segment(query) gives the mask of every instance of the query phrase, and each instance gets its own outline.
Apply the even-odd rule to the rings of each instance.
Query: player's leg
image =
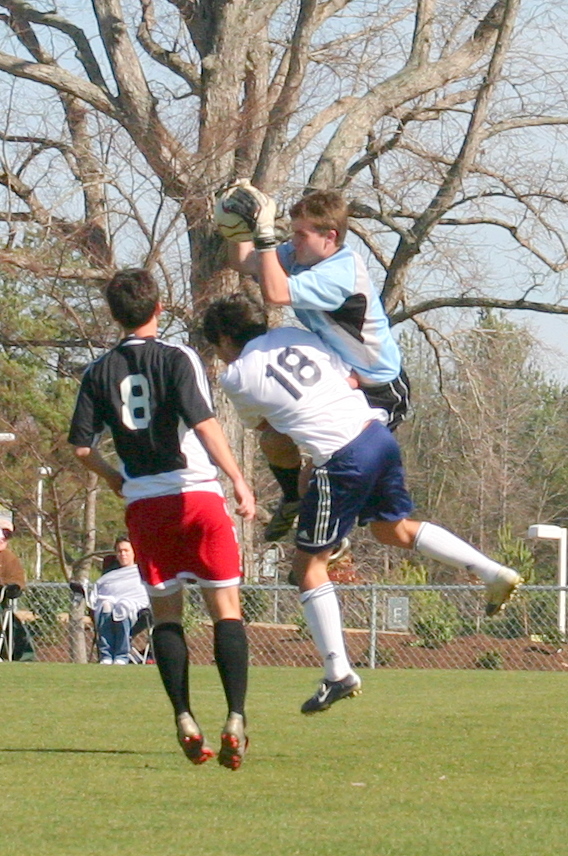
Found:
[[[262,451],[267,459],[270,468],[282,491],[282,496],[272,518],[265,528],[264,536],[266,541],[277,541],[284,537],[292,527],[298,514],[300,503],[300,495],[298,491],[298,484],[301,468],[301,458],[297,447],[290,438],[269,427],[261,432],[259,442]]]
[[[174,710],[178,740],[187,758],[195,764],[201,764],[215,754],[204,741],[202,732],[192,714],[189,695],[189,657],[182,625],[183,601],[183,586],[180,576],[198,549],[199,536],[193,533],[192,513],[201,508],[200,494],[194,498],[188,494],[176,494],[140,500],[132,503],[126,509],[126,521],[131,542],[135,552],[140,573],[149,593],[154,620],[153,641],[154,654],[161,678]]]
[[[149,592],[154,619],[153,646],[155,659],[165,689],[173,708],[176,722],[178,741],[187,758],[196,765],[203,763],[214,755],[213,750],[205,743],[202,732],[192,714],[189,695],[189,656],[182,625],[183,599],[183,589],[179,583],[171,593]]]
[[[248,739],[245,732],[246,724],[245,703],[248,675],[248,641],[241,613],[239,590],[238,585],[219,588],[203,586],[201,590],[207,607],[214,624],[214,656],[226,697],[228,714],[221,736],[221,746],[218,757],[219,763],[234,770],[240,768],[248,743]]]
[[[421,554],[452,567],[475,573],[486,584],[486,612],[489,617],[498,613],[508,601],[522,580],[518,572],[502,565],[486,556],[471,545],[441,526],[428,522],[404,519],[395,522],[377,521],[370,524],[371,531],[380,542],[388,545],[417,550]]]
[[[369,437],[374,433],[377,446],[377,477],[373,490],[367,499],[359,517],[360,524],[370,523],[371,531],[381,543],[408,549],[415,549],[422,554],[453,567],[475,572],[486,583],[486,613],[490,616],[496,614],[504,605],[521,582],[521,576],[515,571],[505,567],[485,556],[473,547],[444,528],[428,522],[421,522],[409,519],[412,503],[406,488],[400,450],[393,436],[381,426],[370,426]]]
[[[346,652],[339,606],[334,587],[327,574],[327,564],[332,553],[348,534],[366,503],[367,496],[372,493],[376,480],[377,465],[382,465],[376,435],[382,435],[398,449],[388,430],[377,422],[371,422],[357,438],[336,453],[322,466],[314,468],[307,491],[303,497],[296,538],[297,551],[293,563],[292,573],[300,588],[300,598],[308,626],[325,665],[325,677],[317,693],[302,706],[302,713],[313,713],[327,709],[337,700],[359,694],[361,681],[353,671]]]
[[[300,588],[300,599],[306,622],[324,664],[324,678],[317,692],[300,709],[308,714],[326,710],[337,700],[359,694],[361,683],[359,678],[352,670],[346,650],[339,605],[335,589],[328,576],[327,569],[329,558],[336,546],[350,530],[357,515],[360,492],[345,480],[346,459],[342,452],[338,452],[322,467],[316,467],[302,501],[296,540],[297,549],[293,560],[292,573]]]
[[[218,756],[219,764],[234,770],[241,765],[248,742],[246,735],[245,699],[247,686],[248,652],[246,632],[242,619],[239,594],[241,576],[240,557],[235,527],[229,515],[224,497],[214,492],[191,492],[184,495],[184,530],[187,536],[180,550],[180,560],[199,584],[214,625],[214,654],[227,701],[228,716],[221,733],[221,746]]]
[[[327,564],[332,549],[313,555],[297,549],[293,562],[293,571],[300,588],[300,600],[306,622],[324,665],[324,678],[315,694],[304,703],[301,708],[302,713],[310,714],[326,710],[335,702],[343,698],[351,697],[360,693],[361,681],[353,671],[346,650],[339,605],[334,587],[327,574]]]

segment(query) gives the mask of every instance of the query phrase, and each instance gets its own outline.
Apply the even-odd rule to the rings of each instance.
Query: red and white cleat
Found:
[[[213,758],[215,753],[205,742],[198,725],[189,713],[182,713],[177,718],[177,733],[178,741],[186,757],[195,765],[200,765]]]

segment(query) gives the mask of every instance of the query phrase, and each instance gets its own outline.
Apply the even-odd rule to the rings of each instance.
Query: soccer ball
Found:
[[[219,231],[228,241],[237,243],[251,241],[253,240],[253,235],[248,226],[239,215],[231,211],[225,210],[224,203],[229,196],[225,193],[216,200],[214,211],[214,217],[215,223]]]

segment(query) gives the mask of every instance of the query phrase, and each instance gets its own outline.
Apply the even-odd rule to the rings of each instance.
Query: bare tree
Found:
[[[24,271],[53,284],[53,299],[66,317],[76,316],[78,333],[70,347],[104,345],[109,337],[103,328],[96,341],[63,284],[85,281],[94,293],[115,264],[146,262],[160,271],[172,333],[194,332],[202,304],[238,284],[224,266],[224,249],[211,220],[214,191],[221,185],[243,175],[277,197],[281,210],[310,187],[339,187],[350,200],[352,239],[367,255],[393,323],[412,322],[441,353],[444,309],[454,311],[483,306],[566,314],[560,277],[568,263],[565,234],[568,176],[564,158],[568,117],[564,40],[568,11],[550,1],[525,9],[515,0],[235,0],[96,0],[78,12],[71,0],[51,6],[44,0],[1,0],[0,88],[6,108],[0,132],[1,239],[0,262],[3,270]],[[247,438],[235,432],[233,443],[245,459]],[[68,350],[69,335],[51,340],[52,349]]]
[[[308,187],[341,186],[350,198],[353,230],[384,272],[384,301],[395,323],[443,306],[491,305],[568,312],[555,302],[527,299],[548,276],[560,273],[567,263],[563,226],[566,203],[566,170],[559,163],[568,118],[560,36],[549,54],[545,87],[535,80],[540,41],[561,31],[562,10],[545,3],[519,20],[519,0],[444,3],[433,0],[369,3],[364,0],[290,1],[228,0],[96,0],[77,20],[63,2],[56,11],[20,0],[1,0],[5,37],[0,62],[9,107],[2,134],[6,240],[1,262],[40,268],[54,277],[83,276],[98,281],[117,260],[135,255],[160,265],[169,286],[170,305],[187,325],[195,304],[233,281],[222,269],[223,253],[210,219],[212,195],[218,185],[244,174],[285,203]],[[483,272],[487,251],[480,247],[483,226],[525,271],[513,294],[494,294]],[[65,239],[77,252],[76,264],[58,268],[19,247],[17,237],[26,221]],[[189,235],[188,251],[166,260],[183,231]],[[191,293],[180,283],[191,258]],[[27,94],[29,110],[17,109]]]

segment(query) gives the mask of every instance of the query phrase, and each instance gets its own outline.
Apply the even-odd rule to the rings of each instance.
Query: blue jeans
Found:
[[[128,663],[129,661],[130,640],[131,624],[129,620],[115,621],[112,617],[112,613],[100,613],[97,621],[97,625],[99,656],[99,660]]]

